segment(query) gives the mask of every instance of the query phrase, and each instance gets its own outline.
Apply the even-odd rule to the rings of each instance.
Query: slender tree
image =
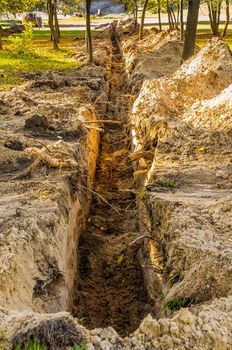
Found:
[[[188,10],[186,28],[185,34],[184,47],[182,57],[184,61],[194,54],[195,43],[197,26],[198,21],[198,17],[200,4],[200,0],[189,0],[188,3]]]
[[[180,8],[180,36],[182,42],[184,38],[184,22],[183,13],[184,1],[182,0],[180,0],[179,6]]]
[[[133,16],[134,14],[135,25],[137,28],[138,22],[138,1],[136,0],[134,2]]]
[[[125,9],[128,10],[129,13],[132,13],[137,27],[138,21],[138,10],[139,0],[121,0],[124,5],[125,3]]]
[[[59,37],[58,29],[56,25],[54,25],[55,16],[56,12],[56,1],[54,0],[47,0],[47,5],[48,19],[48,23],[50,28],[51,34],[51,38],[53,41],[54,49],[58,49]]]
[[[88,55],[89,64],[93,62],[93,45],[92,40],[91,23],[91,0],[86,0],[86,43]]]
[[[141,18],[140,29],[139,36],[139,40],[142,40],[143,36],[144,24],[146,11],[148,3],[148,0],[145,0],[143,7],[142,15]]]
[[[54,17],[55,29],[57,33],[58,37],[58,42],[61,40],[59,40],[61,37],[59,23],[58,19],[57,10],[57,0],[54,0]]]
[[[159,30],[162,31],[162,27],[161,14],[161,1],[159,0],[157,0],[157,6],[158,18],[159,26]]]
[[[222,0],[207,0],[207,3],[209,15],[211,29],[214,36],[218,36],[219,32],[219,27],[221,11]]]
[[[227,35],[227,31],[230,19],[230,11],[229,4],[229,0],[224,1],[226,2],[226,19],[223,32],[222,35],[222,37],[225,37]]]

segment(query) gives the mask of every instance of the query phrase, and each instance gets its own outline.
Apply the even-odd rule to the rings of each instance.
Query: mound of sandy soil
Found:
[[[128,16],[127,16],[123,18],[116,23],[116,28],[117,34],[120,38],[121,37],[124,35],[129,35],[133,34],[136,30],[136,24],[135,20]]]
[[[127,177],[126,172],[133,173],[138,192],[137,201],[132,203],[139,208],[137,224],[119,211],[117,217],[123,229],[140,230],[140,236],[129,243],[117,233],[121,226],[115,227],[104,241],[136,246],[142,267],[148,296],[156,303],[157,320],[150,315],[146,316],[136,331],[122,339],[112,327],[87,330],[67,313],[56,311],[67,310],[72,302],[75,269],[77,265],[76,250],[85,215],[88,211],[90,197],[86,188],[92,185],[98,150],[98,126],[88,122],[96,120],[96,110],[104,113],[104,93],[110,91],[112,116],[120,110],[122,118],[126,113],[121,98],[126,102],[120,85],[115,96],[112,89],[123,76],[122,61],[118,62],[119,54],[115,48],[113,83],[110,90],[105,80],[107,73],[105,67],[92,65],[83,68],[68,76],[48,74],[11,91],[0,94],[1,132],[0,143],[1,151],[0,162],[2,181],[1,187],[0,283],[0,345],[4,344],[4,338],[12,344],[26,344],[32,335],[53,350],[69,348],[74,344],[86,346],[88,350],[143,350],[190,349],[219,350],[232,348],[231,336],[232,330],[231,268],[232,264],[231,233],[232,212],[231,111],[232,57],[228,48],[222,41],[215,39],[178,69],[177,58],[179,54],[173,55],[172,68],[165,71],[166,62],[159,61],[165,76],[157,80],[155,69],[157,62],[153,60],[154,79],[146,79],[134,104],[131,117],[132,132],[134,151],[131,155],[127,150],[117,150],[116,154],[109,148],[100,162],[98,183],[109,195],[110,208],[106,212],[109,230],[114,223],[111,211],[115,203],[122,202],[128,213],[127,195],[135,194],[132,178]],[[97,280],[103,281],[109,270],[106,265],[99,265],[95,241],[95,250],[82,257],[83,267],[96,265],[97,279],[92,268],[90,276],[84,280],[85,288],[81,291],[84,301],[86,284],[88,287],[88,298],[91,299],[91,288],[98,289]],[[113,147],[122,141],[125,149],[126,136],[118,126],[109,129],[102,144],[105,152],[110,137]],[[96,229],[89,220],[89,231],[94,238],[106,229],[101,224],[101,206],[93,208]],[[172,40],[164,34],[158,34],[156,47],[152,46],[154,56]],[[88,299],[89,310],[83,309],[80,317],[99,318],[97,307]],[[125,182],[130,180],[126,193],[116,192],[122,170]],[[102,301],[94,289],[94,297],[108,317],[106,296]],[[124,256],[117,256],[121,260],[113,261],[121,275]],[[107,256],[110,245],[105,244],[103,261],[108,263]],[[120,290],[129,278],[125,276],[117,291],[123,295]],[[99,287],[108,296],[107,282]],[[101,179],[101,174],[108,175],[107,186]],[[86,261],[94,256],[92,264],[86,265]],[[113,307],[118,307],[116,292]],[[118,175],[119,180],[111,176],[116,170]],[[124,51],[126,61],[130,47]],[[110,193],[110,178],[114,182]],[[134,263],[132,269],[130,276],[134,275]],[[149,44],[144,38],[144,47]],[[115,193],[117,200],[111,201]],[[136,72],[136,65],[130,72]],[[118,310],[115,316],[120,320]],[[122,310],[122,318],[127,310]],[[109,275],[109,281],[115,280]]]
[[[232,59],[230,50],[222,41],[215,39],[204,48],[199,53],[184,64],[170,77],[145,82],[134,105],[132,119],[135,126],[135,138],[136,151],[154,151],[154,158],[152,164],[148,164],[146,181],[146,202],[150,212],[154,237],[157,242],[150,251],[150,261],[161,266],[162,272],[159,279],[164,296],[160,301],[165,311],[160,310],[160,314],[169,313],[184,306],[189,306],[192,313],[201,309],[201,304],[207,301],[211,308],[210,302],[221,303],[220,298],[224,297],[223,302],[226,306],[226,317],[231,320],[231,271],[232,255],[230,234],[232,201],[231,152],[232,147],[231,130],[231,101]],[[201,345],[190,344],[188,348],[211,348],[205,337]],[[147,274],[150,281],[150,292],[157,278],[152,277],[151,268],[147,266]],[[215,329],[213,349],[220,348],[216,340],[219,335]],[[213,317],[208,315],[207,320],[212,317],[217,324],[217,318],[220,313],[216,312]],[[231,344],[227,337],[223,346],[228,349]],[[230,323],[224,325],[226,334],[230,332]],[[162,250],[163,259],[158,258]],[[207,338],[209,329],[204,333]]]
[[[232,71],[231,54],[227,46],[222,41],[215,39],[204,48],[193,58],[181,66],[172,76],[157,80],[149,80],[145,81],[139,95],[133,107],[133,120],[138,128],[138,132],[145,145],[145,149],[147,143],[154,144],[157,142],[158,133],[164,134],[168,123],[174,128],[180,121],[184,113],[188,113],[188,111],[194,109],[196,103],[205,99],[215,98],[224,89],[230,85],[232,78]],[[188,124],[180,124],[187,127]],[[201,119],[199,112],[198,119]]]
[[[97,113],[101,113],[105,108],[105,99],[108,93],[108,85],[106,81],[111,59],[110,51],[103,61],[101,65],[88,65],[67,73],[48,73],[38,77],[21,86],[0,94],[0,160],[1,182],[0,188],[1,196],[0,219],[0,308],[4,306],[8,310],[23,310],[43,312],[56,312],[60,310],[68,310],[72,304],[73,289],[77,266],[77,244],[84,225],[84,217],[88,211],[91,196],[86,187],[91,188],[94,177],[99,143],[99,126],[92,122],[97,119]]]
[[[95,329],[90,331],[78,324],[76,319],[72,318],[69,314],[64,312],[51,315],[47,314],[38,314],[29,312],[19,313],[8,313],[5,311],[0,311],[0,320],[1,330],[5,333],[7,338],[10,338],[13,344],[26,344],[32,335],[37,335],[37,339],[48,345],[51,349],[70,349],[74,342],[79,345],[83,344],[89,350],[118,350],[175,349],[200,349],[209,350],[213,349],[218,350],[231,348],[231,321],[232,323],[231,297],[218,299],[209,304],[193,310],[182,309],[176,313],[174,317],[156,320],[148,315],[143,321],[138,329],[129,337],[122,339],[115,331],[112,327]]]
[[[232,104],[232,86],[231,84],[226,88],[218,95],[214,98],[205,100],[198,101],[190,107],[191,109],[186,110],[183,116],[184,120],[195,127],[208,128],[216,130],[221,129],[231,129],[232,125],[231,126]]]
[[[144,80],[148,79],[157,78],[173,73],[177,69],[178,69],[181,63],[182,45],[179,40],[179,31],[167,32],[161,32],[157,34],[158,30],[154,27],[153,29],[146,31],[144,37],[140,42],[138,39],[138,34],[135,34],[131,37],[125,37],[121,44],[124,55],[126,70],[132,91],[133,92],[138,92]]]

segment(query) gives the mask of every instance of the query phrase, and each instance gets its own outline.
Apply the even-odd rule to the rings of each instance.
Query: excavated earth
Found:
[[[182,45],[176,33],[147,31],[142,41],[138,42],[137,34],[122,35],[135,28],[133,22],[123,20],[109,29],[95,45],[95,64],[83,66],[67,74],[51,73],[37,77],[22,86],[0,94],[0,165],[1,169],[0,246],[0,349],[13,349],[35,337],[49,349],[72,349],[75,344],[89,350],[152,349],[193,349],[197,350],[232,349],[232,243],[231,239],[232,211],[232,132],[231,128],[232,108],[232,58],[230,50],[223,41],[216,38],[181,66]],[[85,60],[80,42],[76,58]]]

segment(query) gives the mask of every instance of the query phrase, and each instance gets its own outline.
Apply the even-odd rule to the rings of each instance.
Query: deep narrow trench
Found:
[[[83,325],[90,329],[109,326],[113,326],[118,333],[122,335],[128,334],[135,330],[149,309],[146,292],[143,280],[143,276],[136,249],[127,245],[136,238],[138,229],[137,217],[136,200],[133,190],[133,168],[128,156],[128,150],[130,143],[124,124],[126,124],[129,110],[129,99],[126,89],[126,76],[124,70],[124,65],[117,42],[116,37],[112,35],[113,55],[110,93],[109,98],[109,109],[106,118],[120,122],[119,124],[106,124],[104,135],[102,135],[100,152],[94,188],[98,195],[94,197],[85,232],[81,236],[79,244],[79,274],[73,313]]]

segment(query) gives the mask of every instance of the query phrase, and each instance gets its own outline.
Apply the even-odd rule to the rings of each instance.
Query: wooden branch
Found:
[[[140,236],[128,244],[128,248],[129,247],[133,245],[138,242],[138,241],[142,239],[147,239],[145,238],[155,241],[155,240],[156,239],[151,236],[145,235],[141,235],[143,236]]]
[[[84,123],[89,123],[87,124],[94,123],[105,123],[116,124],[120,124],[121,126],[122,122],[114,120],[96,120],[92,121],[88,120],[86,121],[85,119]]]

